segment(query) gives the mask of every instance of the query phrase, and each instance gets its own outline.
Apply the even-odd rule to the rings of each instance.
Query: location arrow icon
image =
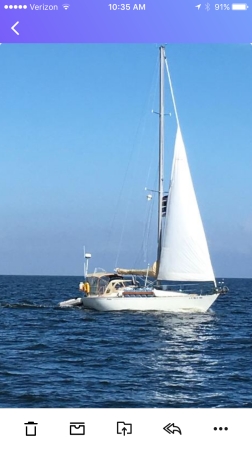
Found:
[[[200,9],[201,5],[201,4],[197,5],[194,7],[198,8],[198,11]]]
[[[19,33],[15,28],[19,23],[19,21],[17,21],[11,28],[18,36],[19,34]]]

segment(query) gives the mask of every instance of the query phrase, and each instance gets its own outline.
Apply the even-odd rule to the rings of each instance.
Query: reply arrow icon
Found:
[[[15,28],[19,23],[19,21],[17,21],[11,28],[18,36],[19,34],[19,33]]]
[[[170,423],[166,425],[163,429],[169,434],[175,434],[173,433],[178,432],[181,436],[182,434],[181,429],[173,423]]]

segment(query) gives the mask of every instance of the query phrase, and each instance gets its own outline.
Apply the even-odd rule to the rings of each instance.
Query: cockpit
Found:
[[[124,277],[116,274],[100,273],[95,273],[87,276],[86,280],[90,286],[90,295],[99,295],[115,293],[119,291],[119,290],[123,290],[136,287],[137,285],[134,277]]]

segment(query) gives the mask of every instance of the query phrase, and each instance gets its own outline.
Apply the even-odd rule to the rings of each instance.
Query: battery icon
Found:
[[[241,11],[246,11],[248,9],[248,5],[245,3],[236,3],[232,4],[232,10]]]

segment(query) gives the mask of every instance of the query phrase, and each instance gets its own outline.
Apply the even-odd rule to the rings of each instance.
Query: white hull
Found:
[[[144,297],[137,296],[131,297],[106,296],[94,297],[83,297],[82,302],[84,307],[100,311],[121,311],[125,310],[136,311],[152,311],[175,312],[190,312],[195,311],[202,312],[206,312],[211,306],[220,294],[216,293],[208,295],[199,296],[173,292],[169,293],[168,292],[160,291],[160,295],[156,296]]]

